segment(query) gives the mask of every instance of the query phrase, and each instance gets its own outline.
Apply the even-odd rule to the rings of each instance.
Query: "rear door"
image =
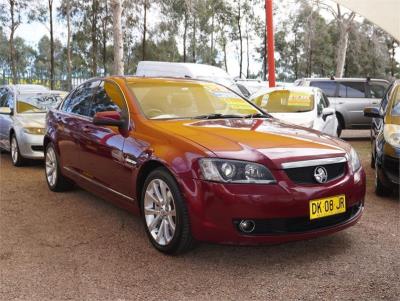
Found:
[[[371,105],[371,99],[367,97],[366,86],[366,82],[362,81],[338,81],[339,84],[338,89],[338,95],[340,100],[338,101],[337,105],[339,105],[343,108],[346,113],[344,116],[345,120],[346,128],[351,127],[370,127],[371,119],[364,116],[363,110]]]
[[[86,124],[91,123],[91,119],[89,116],[90,103],[95,91],[101,82],[97,80],[98,81],[93,81],[87,82],[78,87],[63,103],[60,109],[61,113],[57,117],[57,121],[59,125],[58,130],[58,146],[62,163],[62,166],[68,170],[82,173],[82,169],[80,163],[81,150],[80,141],[82,138],[82,130]]]

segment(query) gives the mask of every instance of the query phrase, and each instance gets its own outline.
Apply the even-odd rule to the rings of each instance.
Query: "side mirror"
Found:
[[[12,109],[8,107],[0,107],[0,114],[7,115],[12,115]]]
[[[327,117],[335,114],[336,113],[335,109],[331,108],[324,108],[322,111],[322,117],[324,121],[325,121]]]
[[[105,126],[113,126],[120,127],[124,125],[124,121],[120,113],[116,111],[106,111],[104,112],[100,112],[96,113],[93,119],[93,123],[94,125]]]
[[[372,107],[368,107],[364,109],[364,116],[366,117],[379,118],[383,118],[383,117],[380,113],[379,109],[377,108]]]

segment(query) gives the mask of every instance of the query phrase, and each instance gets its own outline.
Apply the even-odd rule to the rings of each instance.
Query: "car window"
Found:
[[[339,95],[340,97],[353,98],[366,98],[365,83],[363,82],[352,82],[342,81],[344,82],[339,82]]]
[[[327,96],[323,93],[322,92],[322,96],[326,105],[326,107],[329,107],[330,106],[330,102]]]
[[[116,111],[120,113],[125,117],[127,117],[128,111],[124,97],[121,91],[117,85],[111,82],[107,81],[102,81],[100,85],[95,94],[90,107],[90,111],[89,116],[93,117],[96,113],[100,112],[109,111]]]
[[[6,107],[7,105],[7,101],[6,103],[7,97],[7,89],[5,88],[0,88],[0,107]]]
[[[391,115],[394,116],[400,116],[400,86],[398,86],[394,95],[393,103],[391,111]]]
[[[62,106],[61,110],[65,112],[70,113],[86,116],[89,116],[89,110],[92,98],[94,93],[98,87],[101,81],[91,81],[85,83],[80,86],[73,92],[69,98],[65,100]]]
[[[371,83],[367,86],[369,86],[370,96],[371,98],[382,99],[385,93],[386,87],[386,85],[378,83]]]
[[[380,111],[381,115],[385,115],[386,113],[387,108],[390,97],[390,95],[393,89],[394,84],[391,84],[387,89],[385,92],[380,105]]]
[[[49,109],[53,108],[62,100],[60,94],[48,93],[44,93],[19,94],[16,103],[16,113],[46,113]]]
[[[322,113],[323,109],[327,107],[327,103],[326,103],[324,98],[323,95],[318,93],[317,96],[318,97],[317,112],[319,117]]]
[[[335,81],[312,81],[310,84],[310,86],[315,87],[317,87],[324,91],[325,94],[329,97],[335,97],[336,93],[336,89],[337,85]]]

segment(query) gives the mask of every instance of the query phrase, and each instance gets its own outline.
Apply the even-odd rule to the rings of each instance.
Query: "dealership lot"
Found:
[[[150,300],[171,299],[205,300],[210,299],[231,299],[294,300],[317,299],[339,300],[378,299],[397,300],[400,293],[400,204],[397,196],[382,198],[375,196],[373,171],[369,166],[370,145],[367,131],[345,131],[344,136],[357,149],[367,174],[367,186],[366,209],[360,223],[346,231],[318,239],[274,246],[240,247],[201,244],[191,252],[179,257],[168,257],[156,251],[147,240],[141,220],[79,189],[67,193],[57,194],[50,192],[44,179],[44,171],[41,163],[22,168],[13,168],[8,154],[1,154],[0,185],[0,299],[51,300],[77,299],[92,300],[127,300],[145,298]]]

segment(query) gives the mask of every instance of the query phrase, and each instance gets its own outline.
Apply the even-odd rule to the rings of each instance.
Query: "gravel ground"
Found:
[[[376,197],[373,191],[373,172],[369,165],[369,150],[368,131],[344,133],[348,140],[358,150],[368,177],[368,182],[365,213],[359,224],[345,231],[326,237],[313,240],[272,246],[240,247],[201,244],[191,252],[180,257],[164,256],[153,249],[147,239],[139,218],[133,216],[81,190],[60,194],[50,192],[45,183],[42,164],[21,168],[13,168],[8,154],[0,155],[0,300],[166,300],[343,300],[399,300],[400,292],[400,220],[398,195],[387,198]]]

